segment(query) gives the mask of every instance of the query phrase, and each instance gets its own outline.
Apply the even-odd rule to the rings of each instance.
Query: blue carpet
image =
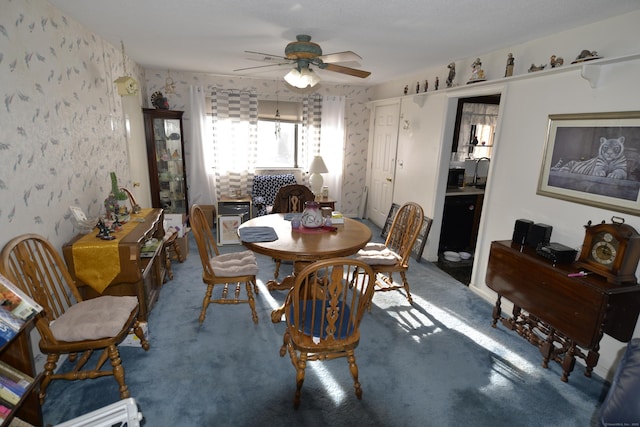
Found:
[[[607,391],[608,383],[598,376],[584,377],[582,365],[578,363],[567,384],[560,381],[561,367],[551,362],[549,369],[542,368],[540,351],[510,330],[491,327],[492,305],[429,262],[412,262],[408,276],[414,297],[413,307],[400,292],[376,293],[371,313],[365,315],[361,328],[361,341],[356,353],[363,393],[362,401],[356,399],[346,359],[308,363],[300,408],[294,411],[292,403],[295,386],[295,372],[288,356],[278,356],[285,324],[271,322],[269,313],[285,299],[285,291],[268,292],[264,283],[272,277],[274,264],[270,258],[258,255],[260,293],[256,300],[260,324],[253,324],[248,305],[210,305],[204,325],[199,325],[198,318],[205,288],[202,283],[200,261],[192,239],[188,259],[183,264],[173,263],[174,279],[165,285],[149,319],[151,348],[148,353],[136,347],[120,347],[131,396],[136,399],[148,427],[181,426],[442,426],[594,426],[599,405]],[[57,424],[118,401],[117,385],[110,376],[94,380],[51,383],[43,410],[46,424]],[[223,246],[221,252],[241,250],[242,246]],[[281,277],[291,271],[291,265],[282,264]],[[380,230],[369,223],[375,239],[379,240]]]

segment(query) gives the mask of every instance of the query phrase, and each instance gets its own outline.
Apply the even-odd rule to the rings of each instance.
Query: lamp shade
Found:
[[[323,178],[321,174],[329,172],[321,156],[317,155],[313,159],[309,168],[310,175],[309,179],[309,183],[312,191],[316,196],[320,194],[322,188],[323,182]]]
[[[318,155],[316,155],[313,159],[309,168],[309,172],[312,173],[326,173],[329,171],[328,170],[325,163],[324,162],[322,157]]]

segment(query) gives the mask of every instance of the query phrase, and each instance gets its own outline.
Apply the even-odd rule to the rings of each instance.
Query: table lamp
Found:
[[[327,173],[328,170],[321,156],[315,155],[313,159],[309,168],[310,177],[309,178],[309,183],[312,191],[316,196],[320,194],[323,184],[323,180],[322,173]]]

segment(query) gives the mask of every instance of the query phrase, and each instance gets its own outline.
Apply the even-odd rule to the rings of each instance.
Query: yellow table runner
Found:
[[[101,294],[120,272],[120,263],[118,246],[121,240],[140,224],[136,219],[145,218],[152,209],[142,209],[140,213],[131,215],[131,220],[122,226],[122,230],[111,233],[116,238],[113,240],[103,240],[96,237],[95,230],[84,236],[73,244],[72,249],[75,272],[77,279],[88,285]]]

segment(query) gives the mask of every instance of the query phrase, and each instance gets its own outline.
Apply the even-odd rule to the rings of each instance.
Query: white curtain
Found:
[[[345,145],[344,123],[345,121],[345,96],[330,96],[323,98],[322,105],[321,139],[320,148],[320,153],[328,169],[328,173],[323,174],[324,181],[324,185],[329,187],[329,196],[336,201],[336,209],[340,209],[342,192]]]
[[[213,92],[211,97],[213,117],[212,130],[216,198],[222,195],[229,195],[238,190],[243,194],[251,194],[251,189],[257,158],[257,143],[258,101],[256,93],[243,91],[229,90],[219,90]]]
[[[458,148],[457,155],[459,159],[463,159],[468,156],[467,148],[470,136],[471,125],[487,125],[496,128],[499,106],[494,104],[472,103],[465,103],[463,106],[458,143]]]
[[[299,165],[307,171],[313,158],[316,154],[320,154],[321,138],[321,124],[323,119],[322,102],[322,96],[314,95],[304,99],[302,103],[303,104],[302,113],[302,125],[300,135],[300,140],[298,158]],[[308,185],[308,173],[303,176],[303,184]]]
[[[188,195],[190,204],[215,205],[214,188],[215,190],[213,171],[213,152],[211,144],[205,142],[211,141],[211,130],[210,119],[206,112],[205,92],[202,87],[190,86],[190,97],[189,122],[191,138],[185,142],[185,156],[187,172]]]

